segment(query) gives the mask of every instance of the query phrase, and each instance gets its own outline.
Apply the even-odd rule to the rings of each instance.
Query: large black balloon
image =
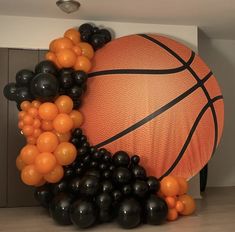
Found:
[[[3,93],[6,98],[11,101],[16,101],[16,92],[17,88],[15,83],[8,83],[4,88]]]
[[[30,90],[33,96],[38,100],[43,101],[41,102],[53,101],[58,94],[59,89],[59,85],[57,80],[55,76],[49,73],[42,73],[38,74],[32,79],[30,87]]]
[[[162,199],[158,197],[155,195],[151,195],[146,201],[144,205],[144,214],[146,218],[145,219],[148,224],[155,225],[162,224],[166,219],[168,211],[168,208],[166,202]]]
[[[128,184],[131,180],[132,176],[130,171],[127,168],[123,167],[119,167],[115,169],[113,173],[113,180],[118,184]]]
[[[93,203],[89,201],[83,200],[78,200],[71,205],[70,212],[70,217],[73,223],[74,224],[81,228],[87,228],[93,225],[96,221],[97,215],[97,211]]]
[[[19,104],[24,101],[31,101],[33,98],[28,88],[29,87],[20,87],[16,89],[16,100],[18,104],[19,102]]]
[[[16,82],[17,86],[29,86],[30,82],[35,75],[34,72],[30,71],[32,70],[22,69],[24,70],[19,70],[21,71],[17,72],[16,77]]]
[[[69,213],[71,202],[72,204],[72,198],[69,196],[65,194],[59,194],[53,199],[50,205],[50,213],[53,219],[59,224],[64,225],[68,225],[72,224],[70,217],[70,213]]]
[[[49,185],[42,185],[44,186],[37,187],[35,190],[34,195],[35,199],[39,202],[40,205],[45,208],[49,208],[49,205],[53,197],[53,195]]]
[[[130,198],[132,199],[125,199],[120,205],[118,212],[118,221],[119,225],[126,229],[130,229],[138,226],[141,222],[141,206],[137,200]]]
[[[129,165],[130,159],[127,153],[123,151],[120,151],[116,152],[113,156],[113,161],[116,166],[124,166],[124,167]]]
[[[36,65],[35,69],[35,73],[37,74],[42,73],[49,73],[53,75],[57,75],[58,71],[56,66],[53,62],[48,60],[43,60],[45,61],[42,61]]]
[[[85,176],[81,179],[80,186],[80,192],[83,196],[87,196],[87,197],[96,195],[98,193],[99,187],[99,178],[98,178],[95,176],[90,175],[88,176],[89,175]]]

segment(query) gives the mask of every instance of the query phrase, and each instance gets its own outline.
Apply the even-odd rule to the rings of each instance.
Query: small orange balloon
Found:
[[[78,110],[73,110],[70,114],[70,116],[72,119],[74,123],[73,129],[74,128],[78,128],[82,125],[83,121],[83,117],[81,113],[82,112],[76,111]]]
[[[79,43],[81,41],[80,38],[80,32],[74,28],[70,28],[72,29],[68,29],[64,34],[64,37],[68,38],[75,44]]]
[[[24,125],[23,129],[22,130],[22,131],[25,136],[29,136],[33,135],[34,130],[33,126],[29,125]]]
[[[33,164],[35,160],[35,159],[39,153],[39,152],[38,148],[34,145],[27,145],[23,147],[20,152],[20,157],[25,164],[30,165],[28,164]]]
[[[50,183],[56,183],[60,181],[63,177],[64,173],[64,171],[61,165],[57,165],[52,171],[44,176],[44,179]]]
[[[179,186],[178,182],[176,178],[172,176],[167,176],[163,178],[160,183],[160,190],[165,196],[169,196],[172,197],[178,195],[179,191]]]
[[[76,59],[77,57],[75,52],[71,49],[62,49],[64,50],[60,50],[57,54],[57,58],[58,62],[62,67],[67,68],[73,67],[75,65]]]
[[[73,127],[74,124],[73,121],[70,117],[70,116],[66,114],[61,113],[57,115],[53,122],[53,126],[56,131],[60,133],[66,133],[70,131]]]
[[[196,205],[195,200],[189,195],[186,194],[179,196],[178,200],[182,202],[184,206],[184,210],[180,212],[180,214],[185,215],[191,215],[196,209]]]
[[[61,37],[63,38],[59,38],[54,41],[52,41],[52,43],[50,47],[50,49],[51,51],[56,53],[60,51],[60,50],[67,49],[73,49],[71,48],[75,45],[74,44],[69,38]]]
[[[62,95],[60,96],[56,99],[55,104],[57,107],[60,113],[64,113],[68,114],[72,111],[73,107],[73,102],[71,98],[65,95]]]
[[[29,108],[28,113],[31,117],[36,118],[38,115],[38,109],[34,107],[30,107],[32,108]]]
[[[75,64],[73,67],[75,70],[79,70],[83,71],[87,73],[90,71],[91,67],[92,66],[90,61],[87,57],[83,56],[78,56]]]
[[[54,152],[54,151],[58,145],[59,141],[58,143],[58,139],[57,137],[54,133],[50,132],[44,132],[38,137],[37,142],[37,146],[39,151],[42,152]]]
[[[47,121],[43,120],[41,123],[41,126],[42,130],[47,131],[52,131],[54,129],[53,125],[53,121]]]
[[[57,51],[56,50],[56,40],[58,39],[55,39],[51,41],[49,45],[49,50],[53,52]]]
[[[36,138],[32,136],[28,136],[30,137],[27,137],[27,143],[31,145],[35,145],[37,140],[36,139]]]
[[[46,185],[46,180],[42,178],[40,182],[36,185],[35,186],[35,187],[39,187],[44,185],[45,183]]]
[[[34,165],[28,165],[25,167],[24,168],[21,173],[21,178],[24,184],[25,183],[27,185],[34,186],[40,183],[42,179],[42,175],[37,171]]]
[[[56,160],[55,156],[51,153],[47,152],[43,152],[38,155],[35,160],[35,166],[37,171],[42,174],[46,174],[50,172],[55,168],[56,164]]]
[[[56,117],[58,113],[58,109],[54,103],[53,103],[48,102],[41,104],[39,108],[39,116],[44,120],[48,120],[48,121],[52,120]]]
[[[81,56],[82,55],[82,51],[80,47],[77,45],[72,48],[72,49],[75,53],[77,56]]]
[[[177,201],[175,206],[175,210],[176,208],[177,212],[181,213],[179,212],[183,212],[184,208],[184,205],[181,201]]]
[[[63,134],[56,131],[54,131],[54,132],[58,138],[59,140],[59,142],[68,142],[70,140],[71,136],[71,132],[63,133]]]
[[[20,120],[24,119],[23,118],[26,114],[26,112],[24,111],[20,111],[18,114],[18,119]]]
[[[20,104],[20,108],[24,111],[26,111],[31,107],[31,103],[28,101],[24,101]]]
[[[42,134],[42,130],[38,128],[35,128],[33,134],[34,137],[37,138]]]
[[[76,158],[77,152],[76,148],[72,143],[66,142],[61,142],[57,147],[54,153],[55,157],[56,157],[57,161],[60,165],[68,165],[72,163]]]
[[[41,102],[36,100],[34,100],[34,102],[33,100],[31,104],[32,106],[33,107],[38,109],[41,104]]]
[[[84,42],[80,42],[82,43],[79,43],[79,45],[82,51],[82,55],[86,57],[90,60],[93,58],[94,54],[94,50],[92,46],[88,43]]]
[[[188,189],[188,184],[185,178],[180,177],[176,177],[177,180],[179,185],[179,190],[178,195],[182,195],[186,193],[187,193]]]
[[[168,208],[175,208],[176,204],[176,199],[173,197],[166,197],[165,200],[167,204]]]
[[[172,221],[176,220],[178,217],[178,211],[177,213],[176,209],[172,208],[173,209],[169,209],[168,212],[167,216],[167,220]]]
[[[41,127],[41,121],[38,119],[34,119],[33,125],[31,125],[35,128],[37,128],[37,129]]]
[[[16,162],[16,166],[19,171],[21,171],[26,165],[21,158],[20,156],[21,155],[17,156]]]
[[[34,121],[33,117],[28,114],[26,114],[23,119],[24,126],[25,125],[32,125]]]
[[[54,52],[48,51],[50,52],[47,52],[45,56],[46,60],[51,60],[49,61],[55,62],[56,58],[56,56]]]
[[[24,125],[23,121],[21,119],[18,123],[18,127],[19,129],[23,129]]]

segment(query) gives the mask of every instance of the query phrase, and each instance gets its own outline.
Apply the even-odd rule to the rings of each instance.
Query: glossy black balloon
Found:
[[[136,165],[132,167],[132,172],[135,178],[138,179],[145,180],[146,178],[146,173],[145,169],[141,166],[140,165]]]
[[[110,32],[106,29],[100,29],[99,34],[100,34],[104,37],[105,41],[105,43],[107,43],[111,41],[112,37]]]
[[[123,195],[128,196],[130,196],[131,195],[133,191],[132,186],[128,184],[129,185],[125,185],[122,187],[122,191]]]
[[[56,77],[49,73],[39,73],[41,74],[37,74],[32,80],[30,86],[30,91],[35,98],[43,102],[49,101],[53,101],[58,94],[59,89],[59,85],[57,80]]]
[[[3,92],[4,96],[9,100],[12,101],[16,101],[17,97],[16,96],[16,92],[17,88],[15,83],[7,83],[9,84],[5,85]]]
[[[123,195],[121,191],[119,190],[114,190],[112,193],[113,200],[117,202],[118,202],[122,199]]]
[[[73,137],[70,139],[70,142],[77,148],[79,148],[81,146],[81,142],[80,142],[79,138]]]
[[[99,209],[98,215],[100,223],[101,222],[108,222],[112,221],[112,220],[114,216],[114,210],[109,208],[110,209],[105,209],[101,208],[103,209]]]
[[[56,196],[55,196],[50,205],[50,213],[55,222],[56,222],[61,225],[68,225],[72,224],[70,217],[70,211],[69,213],[71,202],[72,204],[72,198],[69,196],[65,194],[60,194]]]
[[[81,179],[80,177],[76,177],[74,178],[69,182],[68,186],[70,193],[75,194],[73,195],[78,195],[80,192]]]
[[[130,159],[127,153],[123,151],[119,151],[115,153],[112,158],[113,158],[113,163],[117,166],[124,166],[124,167],[129,165]]]
[[[103,170],[102,177],[105,179],[109,179],[111,176],[111,171],[109,170],[105,170],[104,172]]]
[[[83,71],[75,71],[73,74],[73,78],[75,82],[76,85],[80,86],[86,82],[87,80],[87,74]]]
[[[49,185],[42,185],[44,186],[37,187],[34,192],[34,196],[37,201],[38,201],[41,206],[45,208],[49,208],[49,205],[52,200],[53,196],[52,192]]]
[[[145,219],[148,224],[155,225],[162,224],[166,219],[168,211],[168,208],[166,203],[163,199],[158,197],[155,195],[151,195],[146,201],[144,205],[144,214],[146,218]]]
[[[76,100],[80,98],[83,92],[82,88],[76,85],[73,86],[69,89],[67,93],[68,93],[68,94],[72,99]]]
[[[30,83],[32,79],[35,75],[35,73],[33,71],[25,69],[18,71],[16,75],[16,82],[17,86],[27,86],[25,87],[29,86]]]
[[[106,41],[105,42],[105,37],[101,34],[93,34],[91,37],[90,42],[94,49],[96,50],[103,47],[104,46]]]
[[[54,195],[58,195],[60,193],[65,193],[68,189],[68,181],[66,180],[61,180],[60,182],[53,184],[52,184],[51,188]]]
[[[75,99],[77,100],[73,99],[73,109],[77,110],[78,109],[81,107],[82,103],[81,99]]]
[[[64,178],[66,179],[70,179],[74,177],[75,173],[73,168],[71,167],[73,166],[68,165],[70,166],[65,166],[64,169]]]
[[[102,193],[97,196],[96,197],[95,201],[97,206],[98,206],[99,209],[109,209],[111,207],[112,203],[112,197],[107,193]]]
[[[87,228],[92,226],[96,222],[97,216],[97,212],[96,208],[92,202],[84,200],[78,200],[71,205],[70,212],[70,217],[73,223],[74,224],[78,226],[80,228]]]
[[[100,29],[97,27],[93,27],[93,32],[92,30],[93,34],[96,34],[100,32]]]
[[[147,180],[147,183],[149,187],[149,191],[152,193],[157,193],[159,191],[160,187],[160,182],[156,177],[150,176],[149,176]]]
[[[57,67],[56,66],[53,62],[48,60],[43,60],[45,61],[42,61],[36,65],[35,69],[35,73],[37,74],[42,73],[48,73],[56,76],[58,73]]]
[[[89,42],[90,39],[92,34],[93,34],[93,26],[91,24],[87,23],[84,24],[83,24],[79,27],[79,31],[81,35],[81,40],[87,42]]]
[[[130,198],[132,199],[126,199],[121,202],[118,212],[118,216],[117,220],[120,226],[126,229],[129,229],[137,227],[141,222],[141,207],[138,201],[134,199]]]
[[[19,104],[20,103],[24,101],[32,101],[33,99],[33,97],[30,92],[28,87],[20,87],[16,89],[16,100]]]
[[[94,169],[89,169],[85,172],[85,176],[94,176],[99,179],[101,176],[100,172],[98,170]]]
[[[88,148],[86,147],[82,147],[78,149],[78,155],[84,155],[88,152]]]
[[[81,137],[83,132],[82,133],[82,129],[78,128],[74,129],[74,130],[72,134],[72,137],[80,138]]]
[[[118,184],[126,184],[130,183],[132,177],[131,173],[127,168],[123,167],[120,167],[116,168],[113,172],[113,176],[112,174],[114,182]]]
[[[135,155],[131,157],[131,163],[135,165],[139,164],[140,160],[140,157],[136,155]]]
[[[61,70],[59,75],[58,76],[59,84],[62,89],[69,89],[73,86],[74,82],[74,79],[72,77],[72,71],[74,70],[68,69],[65,69]]]
[[[84,196],[88,197],[93,196],[97,194],[99,190],[99,178],[98,178],[94,176],[88,175],[90,176],[85,176],[81,179],[80,186],[80,193]]]
[[[113,188],[113,186],[112,182],[108,180],[104,180],[104,181],[100,183],[100,188],[102,192],[108,193],[112,192]]]
[[[149,191],[149,189],[148,185],[145,181],[141,180],[136,180],[133,184],[133,193],[138,197],[142,198],[146,196]]]

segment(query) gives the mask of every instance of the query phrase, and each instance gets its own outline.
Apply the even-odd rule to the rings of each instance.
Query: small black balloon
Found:
[[[81,99],[78,99],[74,100],[73,98],[73,109],[77,110],[78,109],[81,107],[82,103]]]
[[[73,223],[74,224],[81,228],[86,228],[90,227],[96,222],[97,216],[97,211],[93,203],[89,201],[83,200],[78,200],[71,205],[70,212],[70,217]]]
[[[72,224],[70,217],[70,213],[69,213],[71,202],[72,204],[72,198],[65,194],[59,194],[53,199],[50,205],[50,213],[53,219],[59,224],[64,225],[68,225]]]
[[[67,71],[71,69],[66,70],[68,69],[64,69],[63,71],[60,71],[60,73],[58,77],[59,83],[61,88],[64,89],[68,89],[72,88],[72,87],[74,83],[74,79],[72,78],[72,74],[70,72],[72,71]]]
[[[93,153],[92,158],[92,159],[96,161],[100,161],[101,157],[102,159],[102,154],[98,151],[97,151]]]
[[[89,41],[91,36],[93,33],[93,26],[91,24],[87,23],[83,24],[79,27],[79,33],[80,31],[82,41],[88,42]]]
[[[46,184],[46,185],[41,186],[36,188],[34,194],[35,199],[38,201],[41,206],[45,208],[49,208],[49,204],[50,204],[53,197],[53,195],[49,185]]]
[[[80,98],[83,92],[82,88],[76,85],[72,86],[68,91],[68,95],[73,99],[76,100]]]
[[[141,222],[141,207],[137,200],[130,198],[132,199],[126,199],[121,202],[118,212],[118,220],[117,220],[120,226],[126,229],[129,229],[137,227]]]
[[[84,135],[83,134],[80,138],[80,140],[82,143],[87,141],[87,137]]]
[[[103,35],[105,40],[105,43],[107,43],[111,41],[112,37],[110,32],[106,29],[100,29],[99,34]]]
[[[53,184],[52,183],[51,189],[52,187],[52,191],[54,195],[58,195],[60,193],[65,193],[67,190],[68,184],[66,180],[61,180],[60,182]]]
[[[99,178],[89,175],[91,176],[86,175],[88,176],[84,176],[81,180],[80,185],[80,193],[84,196],[88,197],[93,196],[97,194],[99,190]]]
[[[122,191],[123,195],[127,196],[131,195],[133,190],[131,185],[124,185],[122,189]]]
[[[80,177],[84,172],[84,169],[81,167],[77,167],[74,169],[75,175]]]
[[[59,85],[57,80],[55,76],[49,73],[39,73],[41,74],[37,74],[32,80],[30,86],[30,91],[35,98],[43,102],[49,101],[53,101],[58,94],[59,89]]]
[[[153,193],[157,193],[159,191],[160,187],[160,182],[156,177],[150,176],[149,176],[147,180],[147,183],[149,187],[150,192]]]
[[[133,193],[138,197],[142,198],[146,196],[149,190],[148,184],[144,181],[142,180],[136,180],[133,184]]]
[[[141,166],[140,165],[136,165],[132,167],[132,172],[135,178],[138,179],[145,180],[146,178],[146,173],[145,169]]]
[[[95,34],[100,32],[100,29],[97,27],[93,27],[93,32],[92,30],[93,34]]]
[[[140,160],[140,157],[136,155],[135,155],[131,157],[131,163],[136,165],[139,164]]]
[[[99,168],[102,172],[103,171],[107,169],[108,167],[109,166],[105,163],[100,163]]]
[[[111,177],[111,171],[109,170],[105,170],[105,172],[104,170],[102,174],[103,178],[108,179]]]
[[[72,137],[80,138],[81,137],[83,132],[82,133],[82,129],[78,128],[74,129],[74,130],[72,134]]]
[[[127,153],[123,151],[120,151],[116,152],[113,156],[113,161],[116,166],[124,166],[124,167],[129,165],[130,159]]]
[[[78,195],[80,191],[81,179],[80,177],[77,177],[73,179],[69,182],[68,187],[70,191],[70,193],[75,194],[73,195]]]
[[[73,74],[73,78],[75,82],[75,84],[80,86],[86,82],[87,78],[87,74],[83,71],[75,71]]]
[[[81,143],[79,139],[80,138],[74,137],[73,136],[70,140],[71,143],[77,148],[81,146]]]
[[[87,176],[94,176],[99,179],[100,177],[101,176],[99,171],[95,169],[90,169],[86,171],[85,174]]]
[[[112,197],[107,193],[102,193],[98,195],[95,200],[96,204],[97,205],[99,209],[109,209],[111,207],[112,203]]]
[[[112,220],[114,216],[113,210],[109,208],[110,209],[105,209],[101,208],[99,211],[98,215],[100,223],[101,222],[108,222],[112,221]]]
[[[23,102],[24,101],[32,101],[33,99],[32,95],[31,95],[29,90],[28,87],[20,87],[16,89],[16,100],[19,104]]]
[[[35,69],[35,73],[37,74],[42,73],[49,73],[56,76],[58,72],[56,65],[51,61],[47,60],[43,60],[45,61],[42,61],[36,65]]]
[[[96,50],[103,47],[104,46],[106,41],[105,42],[105,37],[101,34],[93,34],[91,37],[90,42],[94,49]]]
[[[7,83],[9,84],[5,85],[3,92],[5,97],[9,100],[12,101],[16,101],[16,92],[17,88],[15,83]]]
[[[95,168],[99,166],[97,165],[99,165],[97,161],[93,161],[90,163],[90,167]]]
[[[117,202],[118,202],[122,199],[123,195],[121,191],[119,190],[114,190],[112,193],[113,200]]]
[[[86,147],[82,147],[78,149],[78,155],[84,155],[88,152],[88,148]]]
[[[89,150],[90,152],[90,154],[94,154],[97,150],[97,148],[96,148],[92,146],[91,146]]]
[[[73,178],[75,174],[74,169],[73,168],[69,166],[65,166],[64,169],[64,178],[69,179]]]
[[[146,218],[145,219],[148,224],[155,225],[162,224],[166,219],[168,211],[168,208],[166,202],[162,199],[158,197],[155,195],[151,195],[146,201],[144,205],[144,214]]]
[[[102,192],[108,193],[112,192],[113,188],[113,186],[112,182],[108,180],[104,180],[104,181],[100,183],[100,188]]]
[[[17,86],[27,86],[25,87],[29,86],[30,82],[35,75],[33,71],[25,69],[22,70],[21,69],[18,73],[17,71],[16,78],[16,82]]]
[[[130,183],[132,177],[131,173],[127,168],[123,167],[120,167],[116,168],[113,172],[113,181],[114,179],[115,183],[120,184],[126,184]]]

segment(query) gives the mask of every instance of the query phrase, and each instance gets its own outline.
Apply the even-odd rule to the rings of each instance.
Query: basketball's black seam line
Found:
[[[159,109],[155,111],[146,117],[129,127],[115,135],[108,139],[94,146],[97,148],[99,148],[112,142],[122,137],[127,134],[143,125],[153,119],[159,115],[163,113],[170,108],[185,98],[192,93],[197,89],[200,87],[201,83],[197,83],[189,89],[180,95],[163,106]],[[207,81],[212,75],[212,72],[211,72],[207,74],[202,80],[203,83]]]
[[[140,36],[156,44],[164,49],[173,56],[184,65],[187,66],[188,71],[189,71],[196,80],[201,83],[201,80],[191,67],[190,65],[187,65],[185,61],[175,52],[164,44],[159,41],[156,39],[149,36],[145,34],[137,34]],[[214,107],[213,103],[210,107],[212,113],[214,124],[214,129],[215,133],[214,140],[214,147],[212,155],[214,154],[217,145],[218,135],[218,124],[216,112],[214,108]],[[209,102],[211,98],[206,88],[202,82],[201,87],[208,101]]]
[[[211,105],[218,100],[224,99],[222,95],[219,95],[210,100],[202,109],[198,115],[192,127],[182,148],[179,154],[169,169],[159,178],[160,180],[164,177],[170,174],[174,169],[183,156],[195,132],[200,121],[204,114]]]
[[[195,54],[193,51],[192,53],[189,60],[186,62],[186,66],[184,63],[182,66],[176,68],[170,69],[164,69],[160,70],[154,69],[121,69],[103,70],[99,71],[90,73],[88,74],[88,78],[104,75],[124,74],[148,74],[150,75],[157,74],[161,75],[166,74],[172,74],[180,72],[186,70],[188,66],[189,65],[193,62],[195,55]]]

